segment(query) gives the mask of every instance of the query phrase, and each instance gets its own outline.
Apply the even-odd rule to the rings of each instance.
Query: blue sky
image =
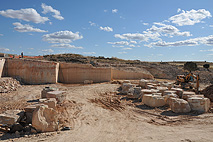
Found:
[[[2,0],[0,3],[0,52],[19,54],[23,51],[25,55],[40,55],[66,53],[75,53],[90,56],[95,56],[116,57],[126,59],[135,59],[145,61],[174,61],[182,60],[213,61],[213,0],[120,0],[77,0],[73,1],[63,0]]]

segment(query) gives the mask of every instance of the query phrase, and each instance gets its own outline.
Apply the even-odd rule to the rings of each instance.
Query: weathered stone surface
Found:
[[[3,124],[12,125],[18,121],[20,117],[21,114],[22,116],[22,111],[20,110],[8,110],[6,111],[2,114],[0,114],[0,124]]]
[[[134,87],[136,86],[130,83],[123,83],[122,88],[122,89],[121,93],[125,94],[132,93],[133,95],[134,91]]]
[[[164,100],[168,106],[171,102],[172,98],[178,98],[178,95],[171,93],[166,93],[168,94],[164,94]]]
[[[23,130],[23,126],[21,124],[17,123],[16,123],[12,125],[10,131],[10,133],[15,133],[17,130],[19,132]]]
[[[191,111],[191,109],[188,102],[182,99],[176,98],[171,98],[171,100],[170,107],[173,112],[178,113],[187,113]]]
[[[188,97],[188,102],[192,110],[195,111],[202,112],[200,113],[207,112],[209,110],[210,106],[210,100],[208,98],[194,97],[190,97],[189,99]]]
[[[58,122],[57,124],[58,118],[57,113],[54,109],[50,108],[49,109],[47,105],[42,105],[44,106],[38,106],[34,112],[33,111],[32,126],[39,132],[50,132],[58,130]]]
[[[155,89],[157,88],[152,85],[147,85],[147,89]]]
[[[176,94],[176,91],[166,90],[165,92],[164,90],[163,96],[169,95],[170,94]]]
[[[171,88],[172,91],[176,91],[176,94],[181,98],[182,98],[183,90],[184,89],[178,88]]]
[[[144,79],[141,79],[139,82],[139,86],[143,88],[147,88],[147,83],[149,83],[149,81]]]
[[[195,95],[195,92],[183,91],[182,98],[182,99],[186,100],[191,96]]]
[[[93,82],[93,80],[84,80],[84,84],[92,84]]]
[[[160,91],[158,92],[163,94],[164,92],[165,91],[169,89],[167,87],[163,87],[159,86],[160,87],[156,87],[158,88],[156,89]]]
[[[152,90],[146,89],[142,89],[141,91],[142,95],[148,94],[152,94],[153,93]]]
[[[49,91],[51,92],[47,92],[46,97],[47,98],[56,98],[57,101],[57,98],[66,93],[66,91]]]
[[[147,94],[143,95],[143,97],[142,102],[146,105],[152,107],[158,107],[166,105],[165,104],[164,98],[162,96],[150,94]]]
[[[128,96],[126,97],[131,98],[140,98],[141,96],[141,87],[134,87],[133,89],[133,93],[128,93]]]
[[[48,105],[49,109],[50,108],[56,109],[56,106],[57,102],[55,98],[48,98],[46,99],[39,99],[39,103],[43,104]]]
[[[47,91],[48,92],[53,91],[57,91],[59,89],[50,87],[46,87],[42,89],[44,90],[41,91],[41,98],[46,98]]]
[[[24,108],[24,111],[29,113],[33,113],[33,111],[37,108],[35,107],[42,105],[38,103],[30,105],[29,105]]]

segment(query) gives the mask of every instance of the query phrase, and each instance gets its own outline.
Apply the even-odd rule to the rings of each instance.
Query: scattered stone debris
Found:
[[[0,78],[0,93],[8,93],[12,91],[16,91],[17,89],[17,88],[21,87],[21,86],[20,82],[15,79],[14,79],[10,77],[3,77],[5,78]]]

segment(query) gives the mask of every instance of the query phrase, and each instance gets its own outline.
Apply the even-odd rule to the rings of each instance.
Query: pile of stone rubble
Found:
[[[200,113],[203,113],[208,111],[210,107],[210,102],[209,98],[205,98],[204,95],[200,94],[195,94],[195,92],[185,91],[178,86],[173,83],[165,82],[160,82],[156,80],[145,80],[143,79],[139,81],[139,84],[131,84],[131,82],[127,80],[122,83],[121,88],[121,93],[126,94],[128,98],[141,99],[142,99],[142,103],[148,106],[153,107],[161,107],[167,105],[169,105],[171,109],[174,113],[187,113],[191,111],[196,111]]]
[[[38,100],[34,103],[24,108],[24,111],[18,110],[8,110],[1,114],[0,115],[0,128],[5,130],[7,132],[15,133],[19,135],[31,134],[33,133],[44,132],[48,132],[57,131],[59,128],[59,120],[58,122],[59,115],[57,107],[58,103],[63,100],[66,96],[66,92],[64,91],[59,91],[55,88],[45,87],[41,92],[41,99]]]
[[[17,80],[10,77],[3,77],[5,78],[0,78],[0,93],[7,93],[12,91],[16,91],[18,87],[19,88],[21,86],[19,81],[17,81]]]

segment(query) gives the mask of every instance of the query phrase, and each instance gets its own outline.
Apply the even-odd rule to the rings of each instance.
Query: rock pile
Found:
[[[0,78],[0,93],[7,93],[12,91],[16,91],[17,89],[17,88],[21,87],[20,82],[15,79],[14,79],[10,77],[3,77],[5,78]]]
[[[206,92],[207,92],[213,96],[211,93],[213,87],[212,85],[212,88],[207,88],[203,95],[197,94],[195,92],[185,91],[178,86],[173,83],[167,82],[160,82],[156,80],[147,80],[143,79],[139,81],[138,88],[135,84],[131,84],[131,82],[126,80],[122,84],[121,88],[121,92],[129,98],[140,99],[142,99],[142,103],[148,106],[153,107],[161,107],[167,105],[169,105],[172,111],[176,113],[187,113],[191,111],[196,111],[200,113],[203,113],[208,111],[210,107],[210,101],[208,98],[204,98],[205,94],[206,97]]]
[[[204,94],[204,96],[210,99],[212,103],[213,101],[213,85],[211,85],[205,88],[205,89],[200,92],[203,94]]]
[[[54,88],[47,88],[47,87],[42,90],[41,95],[42,98],[40,99],[36,102],[24,108],[24,111],[18,110],[9,110],[0,115],[0,126],[6,126],[8,131],[12,133],[27,134],[41,132],[50,132],[57,131],[59,127],[59,114],[57,105],[63,101],[63,97],[67,95],[65,91],[53,91],[58,89]]]

